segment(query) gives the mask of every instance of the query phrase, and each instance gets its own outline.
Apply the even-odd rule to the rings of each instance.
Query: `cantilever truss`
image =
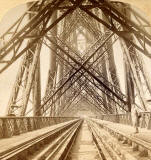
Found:
[[[2,46],[0,50],[0,73],[2,73],[18,59],[22,58],[21,62],[8,104],[7,110],[7,114],[14,114],[22,116],[26,115],[32,112],[35,116],[44,115],[57,116],[67,112],[73,102],[76,102],[84,98],[94,106],[94,110],[96,110],[100,113],[114,113],[131,111],[131,105],[137,97],[139,99],[142,109],[147,110],[145,91],[151,96],[151,85],[145,70],[143,60],[141,53],[150,58],[151,36],[146,29],[151,26],[145,19],[127,4],[116,2],[112,2],[105,0],[39,0],[39,1],[28,3],[26,12],[1,36],[0,41]],[[40,56],[43,47],[47,47],[50,51],[50,67],[48,75],[48,79],[46,87],[45,96],[41,98],[41,89]],[[125,70],[126,94],[122,93],[117,72],[114,56],[114,44],[118,42],[121,46],[122,54],[124,58],[123,63]],[[78,46],[78,37],[81,33],[84,36],[87,44],[85,51],[79,51]]]

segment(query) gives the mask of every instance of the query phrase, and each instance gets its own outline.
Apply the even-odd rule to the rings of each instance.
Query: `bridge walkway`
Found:
[[[100,124],[104,126],[105,127],[112,129],[112,130],[117,132],[122,133],[128,136],[135,137],[142,140],[147,142],[150,143],[151,143],[151,130],[149,130],[145,128],[140,128],[139,126],[139,133],[135,133],[135,128],[133,126],[121,124],[120,123],[116,123],[108,121],[101,120],[97,119],[93,120]]]

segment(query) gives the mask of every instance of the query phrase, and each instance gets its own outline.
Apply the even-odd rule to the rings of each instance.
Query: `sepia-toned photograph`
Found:
[[[46,0],[1,0],[0,3],[0,160],[151,160],[151,11],[151,0]]]

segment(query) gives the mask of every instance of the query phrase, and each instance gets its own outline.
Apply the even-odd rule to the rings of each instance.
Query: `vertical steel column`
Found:
[[[37,47],[35,53],[33,57],[33,61],[31,65],[29,74],[28,75],[27,86],[26,84],[25,92],[23,94],[23,104],[21,112],[21,116],[25,115],[26,109],[28,104],[29,96],[30,98],[30,93],[33,83],[35,76],[35,74],[38,62],[39,62],[39,58],[41,50],[41,44],[37,44]]]
[[[39,61],[37,63],[37,69],[36,67],[35,77],[33,85],[33,116],[39,116],[41,115],[41,111],[38,109],[41,105],[41,88],[40,73],[40,58]]]
[[[125,56],[124,54],[125,59],[124,57],[125,67],[125,72],[126,76],[125,74],[126,90],[127,100],[128,104],[127,102],[128,106],[128,111],[131,112],[131,104],[135,102],[135,96],[134,83],[132,79],[132,77],[130,67],[128,63],[129,62],[125,62],[127,61]]]
[[[107,61],[105,60],[104,59],[102,67],[103,71],[103,74],[106,80],[107,79],[108,81],[107,67]],[[108,108],[110,110],[112,110],[112,108],[110,108],[111,107],[107,104],[110,103],[111,104],[112,103],[108,97],[104,94],[103,96],[104,102],[102,103],[106,103],[105,104]],[[106,32],[106,35],[104,36],[109,37],[107,36],[111,33],[109,32],[107,35],[107,31],[106,27],[103,26],[103,30],[105,34]],[[102,19],[107,22],[108,22],[107,16],[106,18],[105,15],[102,14]],[[108,58],[110,53],[111,55],[112,53],[111,49],[107,54],[108,54]],[[105,44],[105,46],[108,46],[109,44],[109,40],[108,43]],[[110,67],[109,68],[110,70]]]
[[[56,55],[52,49],[50,52],[50,66],[49,70],[48,77],[47,85],[45,95],[51,94],[49,93],[51,92],[53,87],[54,87],[55,80],[56,68]],[[51,29],[52,37],[54,36],[57,36],[57,25],[56,25]],[[54,11],[53,15],[51,17],[51,23],[53,23],[57,18],[57,11]],[[51,47],[55,50],[57,50],[57,49],[54,44],[50,43]],[[50,108],[50,114],[51,116],[54,114],[52,113],[54,109]],[[53,107],[55,107],[54,105]]]
[[[53,84],[53,80],[55,75],[56,69],[56,55],[51,49],[50,56],[50,62],[49,77],[49,81],[48,79],[49,87],[51,87],[52,89]],[[57,18],[57,11],[55,11],[52,16],[51,19],[51,23],[53,23]],[[57,34],[57,26],[54,26],[52,29],[52,33],[55,37]],[[51,42],[50,46],[51,45],[53,49],[54,47],[56,51],[57,49]]]
[[[30,93],[32,89],[33,97],[33,105],[32,103],[33,111],[33,116],[39,116],[41,115],[40,111],[38,112],[36,112],[40,106],[41,104],[41,92],[40,75],[40,60],[41,44],[40,44],[36,43],[38,44],[33,45],[31,49],[32,54],[33,52],[31,66],[27,69],[30,69],[27,73],[26,75],[27,77],[24,88],[23,99],[23,107],[21,111],[21,115],[23,116],[25,114],[28,103],[29,97],[30,99]],[[32,12],[30,15],[29,13],[29,21],[33,16]],[[27,3],[27,7],[29,7],[31,4],[32,3]],[[34,7],[31,11],[31,12],[36,10]],[[39,33],[36,31],[32,33],[35,34]],[[31,54],[29,51],[28,56],[32,55]]]
[[[35,75],[32,88],[33,98],[33,116],[40,116],[41,114],[40,109],[39,111],[38,109],[41,105],[41,84],[40,77],[41,79],[40,74],[40,55],[39,58],[37,61],[37,66],[35,71]],[[29,20],[32,18],[33,14],[30,15],[29,13]],[[30,3],[26,4],[30,6],[32,4],[29,2]],[[34,48],[33,51],[34,53],[36,50],[36,48]],[[34,12],[34,7],[33,10]],[[38,111],[37,113],[37,109]],[[41,47],[40,48],[41,50]]]
[[[24,74],[26,65],[25,65],[27,58],[26,60],[26,56],[24,56],[20,65],[19,68],[15,82],[12,90],[10,98],[8,104],[6,111],[6,115],[15,114],[14,111],[13,105],[16,105],[16,100],[18,96],[19,91],[21,83],[22,83],[22,79]]]
[[[62,79],[63,75],[63,64],[59,63],[58,64],[57,70],[56,83],[56,88],[58,88],[61,84],[60,80]],[[56,103],[56,107],[55,112],[57,116],[62,106],[61,105],[61,99],[62,98],[58,99]],[[59,93],[62,91],[59,91],[58,96],[62,93]]]
[[[144,109],[145,111],[147,110],[146,105],[146,101],[144,96],[144,92],[143,91],[142,86],[138,78],[137,73],[135,67],[135,65],[131,57],[128,48],[127,50],[127,46],[124,40],[122,38],[121,40],[123,49],[124,49],[126,56],[130,66],[133,80],[135,83],[134,83],[136,87],[136,90],[138,94],[141,104],[141,105]]]
[[[106,61],[106,65],[108,76],[107,76],[109,81],[113,84],[118,88],[120,88],[119,81],[117,74],[116,68],[115,64],[113,51],[113,47],[110,47],[109,51],[108,49],[107,57],[108,59]],[[113,113],[116,113],[117,111],[116,104],[113,102],[109,100],[109,103],[113,103],[111,104],[112,108],[109,109],[112,110]],[[109,15],[104,15],[103,18],[104,21],[108,23],[111,23],[112,22],[111,17],[107,16]],[[107,38],[111,33],[111,31],[107,30],[105,26],[104,29],[104,31]],[[112,39],[110,38],[106,44],[106,48],[108,48],[108,46],[112,46]],[[114,91],[117,88],[113,88]]]
[[[124,53],[125,68],[125,74],[126,74],[125,76],[126,80],[125,78],[126,86],[127,101],[128,103],[127,102],[128,106],[127,104],[128,107],[128,111],[131,112],[131,104],[135,102],[135,93],[134,82],[132,78],[132,75],[129,63],[127,62],[127,58],[125,56],[126,56]],[[127,16],[128,20],[129,19],[131,18],[130,11],[129,13],[127,9],[128,5],[129,4],[124,4],[124,6],[120,4],[119,4],[121,8],[120,9],[123,14]],[[124,33],[130,38],[128,39],[132,39],[132,38],[131,34],[127,33]],[[126,42],[125,41],[127,48],[129,48],[129,44]],[[123,31],[126,31],[127,30],[124,26],[123,29]],[[127,51],[129,52],[128,49]]]
[[[15,83],[14,84],[8,105],[6,113],[7,115],[14,114],[16,110],[18,115],[19,113],[18,109],[19,110],[22,109],[22,106],[18,106],[17,102],[17,98],[20,96],[19,93],[22,94],[23,94],[26,88],[27,82],[29,71],[30,66],[33,60],[33,54],[35,53],[36,45],[33,45],[30,50],[27,51],[29,52],[26,52],[23,58],[18,71]],[[32,10],[33,12],[35,8],[32,8],[31,13],[32,14],[28,14],[28,16],[29,22],[33,15],[32,12]],[[28,9],[31,5],[30,1],[28,4],[27,2],[27,7]],[[23,88],[22,92],[21,90],[21,85]]]

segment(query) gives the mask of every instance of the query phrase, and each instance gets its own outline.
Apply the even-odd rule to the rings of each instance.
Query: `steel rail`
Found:
[[[71,121],[66,124],[65,125],[60,127],[48,132],[37,137],[33,138],[30,140],[24,143],[19,145],[20,146],[16,146],[10,149],[5,151],[5,152],[0,153],[0,156],[1,160],[6,160],[17,156],[17,157],[22,155],[24,158],[23,152],[25,152],[25,153],[32,148],[32,146],[38,145],[46,139],[48,139],[52,137],[54,137],[58,134],[62,132],[67,129],[69,129],[73,125],[79,122],[79,120],[73,120],[75,121]]]
[[[90,124],[94,129],[95,131],[102,140],[103,141],[104,141],[106,145],[106,143],[101,135],[101,130],[106,131],[104,132],[108,133],[111,138],[112,144],[110,143],[108,141],[108,144],[110,144],[110,148],[118,157],[120,154],[123,156],[118,158],[122,159],[122,157],[125,157],[126,160],[132,159],[136,160],[139,158],[134,156],[137,156],[130,151],[125,151],[125,147],[130,149],[130,148],[134,150],[132,151],[137,151],[139,152],[138,156],[143,157],[145,157],[147,160],[150,159],[149,154],[151,151],[151,145],[150,143],[139,138],[133,135],[128,135],[124,132],[123,131],[119,131],[104,124],[95,119],[92,119],[88,122],[92,123]],[[115,148],[111,147],[114,143],[114,147]],[[109,137],[108,138],[109,140]]]

